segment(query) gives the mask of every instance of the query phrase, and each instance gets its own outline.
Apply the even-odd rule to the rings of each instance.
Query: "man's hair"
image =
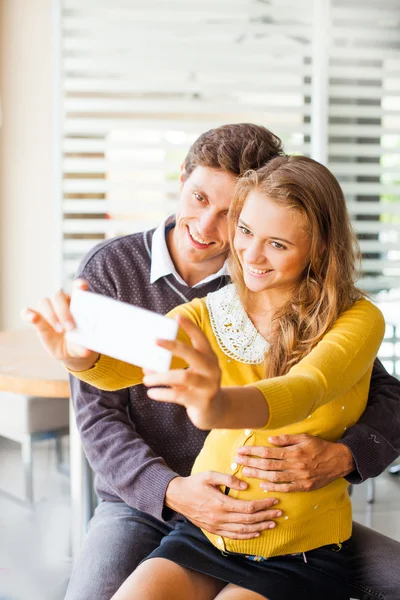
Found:
[[[282,141],[265,127],[249,123],[240,124],[229,124],[204,132],[191,146],[184,162],[184,179],[187,179],[196,167],[200,166],[223,170],[236,176],[240,176],[250,169],[256,170],[266,165],[271,159],[283,154]]]

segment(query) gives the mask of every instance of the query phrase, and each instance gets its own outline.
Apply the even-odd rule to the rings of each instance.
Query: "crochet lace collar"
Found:
[[[218,290],[207,295],[206,302],[214,335],[221,350],[228,356],[239,362],[247,364],[259,364],[263,362],[269,346],[268,342],[260,334],[255,327],[242,306],[238,293],[234,284],[229,284]]]

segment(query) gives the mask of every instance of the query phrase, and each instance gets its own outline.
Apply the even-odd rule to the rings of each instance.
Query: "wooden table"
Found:
[[[70,398],[68,374],[62,365],[50,357],[42,347],[34,331],[30,329],[17,330],[0,332],[0,391],[32,396],[51,398]],[[93,510],[92,474],[82,448],[71,402],[70,404],[70,473],[71,495],[71,549],[73,558],[76,557]]]
[[[0,331],[0,390],[32,396],[63,398],[69,397],[70,393],[69,389],[68,374],[62,365],[53,359],[45,352],[33,330]]]

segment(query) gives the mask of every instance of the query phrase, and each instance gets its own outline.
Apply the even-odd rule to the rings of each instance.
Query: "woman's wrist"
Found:
[[[89,357],[83,358],[82,357],[78,358],[71,358],[64,361],[64,365],[69,371],[74,372],[81,372],[86,371],[94,367],[101,355],[97,352],[93,352]]]

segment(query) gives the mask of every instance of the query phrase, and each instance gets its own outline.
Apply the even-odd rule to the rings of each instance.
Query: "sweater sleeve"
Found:
[[[400,381],[388,373],[378,359],[374,363],[371,379],[368,402],[366,409],[358,422],[347,430],[344,436],[339,442],[347,446],[350,450],[353,456],[356,468],[347,478],[350,483],[356,484],[381,474],[400,454]]]
[[[367,300],[360,300],[342,314],[328,332],[309,354],[293,367],[287,375],[264,380],[251,384],[260,390],[268,403],[270,416],[265,428],[270,429],[280,428],[304,419],[318,408],[350,390],[366,373],[373,363],[384,335],[385,324],[381,311]]]

